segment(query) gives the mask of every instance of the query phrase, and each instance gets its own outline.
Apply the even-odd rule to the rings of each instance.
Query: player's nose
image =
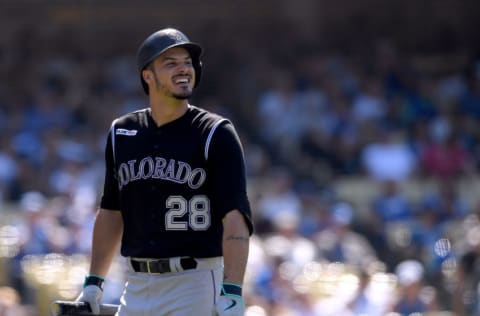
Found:
[[[183,73],[187,72],[193,69],[193,67],[191,63],[185,62],[184,63],[180,63],[179,66],[180,71]]]

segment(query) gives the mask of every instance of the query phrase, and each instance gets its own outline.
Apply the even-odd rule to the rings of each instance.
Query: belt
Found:
[[[142,260],[131,258],[130,260],[132,268],[135,272],[150,273],[168,273],[194,269],[197,267],[197,262],[194,258],[188,257],[184,257],[182,258],[158,259],[140,259]],[[176,264],[173,259],[177,259],[178,265]]]

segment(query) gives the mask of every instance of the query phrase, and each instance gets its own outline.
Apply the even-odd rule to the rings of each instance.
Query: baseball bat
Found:
[[[52,303],[51,312],[52,316],[72,316],[93,315],[90,308],[89,304],[85,302],[69,301],[63,301],[57,300]],[[110,304],[100,304],[100,316],[114,316],[118,309],[118,305]]]

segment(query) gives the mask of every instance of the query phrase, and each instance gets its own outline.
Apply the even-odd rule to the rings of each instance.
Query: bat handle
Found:
[[[52,304],[52,316],[65,316],[69,315],[73,316],[82,315],[91,315],[91,309],[88,303],[84,302],[72,301],[54,301]],[[111,316],[115,315],[118,309],[118,305],[108,304],[100,304],[100,315]]]
[[[87,314],[91,312],[91,310],[89,304],[84,302],[70,301],[57,301],[59,300],[52,302],[51,311],[51,315],[54,316],[72,315],[79,314]]]

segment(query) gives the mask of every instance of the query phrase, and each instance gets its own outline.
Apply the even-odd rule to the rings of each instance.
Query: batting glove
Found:
[[[216,306],[217,316],[243,316],[245,311],[245,306],[242,295],[242,288],[240,285],[229,283],[223,283],[220,295],[217,302]]]
[[[76,301],[85,302],[89,304],[92,314],[97,315],[100,313],[100,305],[103,292],[103,288],[104,278],[96,275],[87,275],[85,279],[82,292],[76,300]]]

